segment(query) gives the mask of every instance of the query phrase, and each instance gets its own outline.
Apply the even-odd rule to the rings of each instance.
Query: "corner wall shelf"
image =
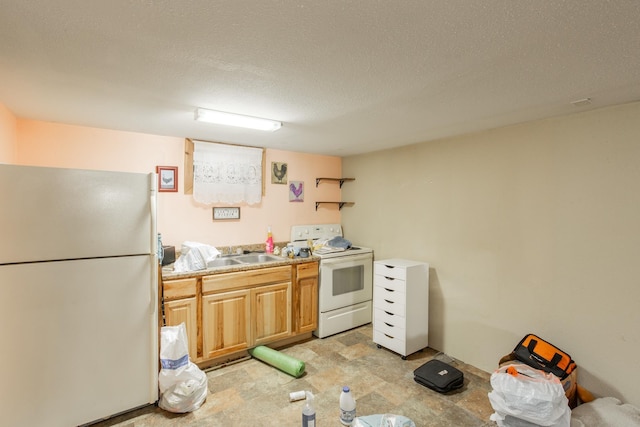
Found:
[[[322,204],[338,204],[339,206],[339,210],[345,205],[352,205],[355,203],[354,202],[334,201],[317,201],[315,202],[316,206],[316,212],[317,210],[319,205]]]
[[[316,178],[316,189],[319,183],[323,180],[335,182],[339,182],[340,188],[341,188],[344,182],[353,181],[356,179],[354,178],[336,178],[323,177]],[[319,204],[336,204],[339,206],[339,210],[341,210],[343,206],[348,205],[353,205],[355,202],[335,201],[315,201],[316,205],[315,209],[317,212]]]
[[[356,179],[354,178],[337,178],[319,177],[321,178],[316,178],[316,187],[318,187],[319,182],[323,180],[332,181],[336,181],[340,183],[340,188],[341,188],[344,182],[350,181],[354,181]]]

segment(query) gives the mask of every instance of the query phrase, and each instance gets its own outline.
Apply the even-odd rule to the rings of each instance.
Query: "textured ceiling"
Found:
[[[640,100],[640,0],[591,1],[443,0],[215,1],[93,0],[0,0],[0,102],[21,118],[258,146],[285,150],[343,156],[394,147],[536,119]],[[196,106],[281,120],[285,125],[277,132],[267,133],[199,123],[192,120]],[[576,107],[570,102],[591,97],[591,105]]]

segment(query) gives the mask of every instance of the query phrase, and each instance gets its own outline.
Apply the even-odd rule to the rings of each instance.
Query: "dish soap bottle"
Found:
[[[340,422],[344,425],[351,426],[356,416],[356,404],[355,400],[352,395],[348,386],[344,386],[341,393],[339,401],[340,403]]]
[[[271,229],[270,225],[268,228],[268,232],[265,249],[267,251],[265,252],[269,254],[273,253],[274,245]]]
[[[302,427],[315,427],[316,414],[314,406],[314,395],[310,391],[306,391],[306,401],[302,411]]]

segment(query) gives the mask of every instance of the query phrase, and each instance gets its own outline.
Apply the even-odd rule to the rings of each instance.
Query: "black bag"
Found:
[[[463,373],[450,365],[439,360],[434,359],[427,362],[421,366],[414,370],[414,380],[418,383],[433,390],[441,393],[445,393],[462,387],[464,380]]]

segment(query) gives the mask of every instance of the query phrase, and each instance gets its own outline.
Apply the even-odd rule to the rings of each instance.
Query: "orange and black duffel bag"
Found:
[[[527,334],[518,344],[513,351],[516,359],[532,367],[555,375],[561,379],[565,378],[576,368],[576,364],[572,359],[570,355],[556,347],[552,344],[532,334]]]

